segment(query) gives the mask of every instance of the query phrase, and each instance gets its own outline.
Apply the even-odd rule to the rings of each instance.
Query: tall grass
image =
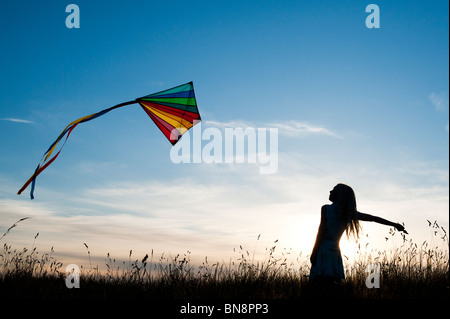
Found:
[[[391,229],[386,239],[401,238],[401,246],[386,252],[359,246],[353,261],[346,261],[346,279],[340,284],[324,288],[311,285],[308,281],[310,265],[301,254],[294,256],[291,250],[286,249],[278,250],[276,240],[271,247],[267,247],[263,260],[255,260],[255,252],[251,252],[242,246],[234,250],[235,256],[229,260],[211,263],[206,256],[200,264],[191,262],[191,251],[171,257],[164,254],[156,256],[152,250],[144,256],[136,258],[131,249],[128,255],[128,260],[117,260],[108,253],[105,259],[104,270],[100,270],[98,265],[92,266],[90,247],[86,243],[88,267],[81,266],[80,289],[68,289],[65,285],[65,266],[55,259],[53,247],[49,253],[40,254],[34,246],[39,234],[35,236],[32,248],[15,249],[5,242],[0,253],[0,297],[64,298],[120,298],[189,299],[211,298],[216,299],[242,298],[247,299],[286,299],[322,297],[391,299],[392,298],[449,298],[449,242],[446,230],[437,223],[427,222],[433,238],[428,242],[418,243]],[[380,267],[380,288],[369,289],[366,284],[368,266],[377,263]]]
[[[374,298],[436,298],[449,297],[449,242],[447,231],[436,222],[427,221],[432,235],[430,242],[426,241],[419,244],[410,239],[403,233],[398,233],[391,228],[386,241],[391,240],[390,237],[401,236],[401,246],[387,251],[381,251],[376,249],[364,250],[359,247],[353,264],[347,266],[347,274],[346,283],[352,285],[353,291],[365,297]],[[379,264],[381,273],[380,289],[366,289],[365,280],[368,274],[367,267],[372,264]]]

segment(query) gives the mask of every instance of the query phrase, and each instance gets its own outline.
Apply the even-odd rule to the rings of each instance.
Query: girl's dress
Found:
[[[313,281],[317,279],[328,279],[336,281],[342,281],[345,277],[343,263],[339,246],[339,241],[345,229],[338,215],[335,203],[331,205],[326,205],[326,217],[327,221],[326,228],[326,233],[322,242],[318,250],[317,257],[315,265],[311,267],[310,274],[310,280]]]

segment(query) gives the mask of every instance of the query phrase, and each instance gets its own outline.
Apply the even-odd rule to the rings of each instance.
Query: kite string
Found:
[[[320,172],[327,177],[330,177],[339,182],[343,180],[341,178],[326,171],[313,164],[312,164],[293,154],[280,147],[277,148],[287,155],[297,160],[298,161],[303,163],[314,168],[315,169]]]
[[[278,147],[278,149],[287,155],[307,165],[312,167],[318,171],[325,175],[325,177],[329,177],[333,179],[337,183],[341,183],[345,180],[341,178],[340,177],[330,173],[313,164],[308,162],[297,156],[289,152],[282,148]],[[364,192],[360,190],[358,190],[359,198],[364,198],[369,201],[376,205],[380,210],[386,213],[387,213],[387,211],[379,202],[372,199]]]

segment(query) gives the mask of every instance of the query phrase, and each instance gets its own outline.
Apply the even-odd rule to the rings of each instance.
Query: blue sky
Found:
[[[117,255],[126,255],[130,248],[144,252],[153,249],[178,253],[189,249],[198,255],[225,256],[238,244],[253,245],[258,233],[269,242],[279,238],[281,245],[309,253],[313,243],[321,205],[327,202],[328,192],[337,182],[346,182],[354,188],[362,211],[405,223],[414,241],[421,242],[427,236],[426,219],[438,219],[448,230],[449,90],[448,1],[379,1],[381,29],[368,29],[365,24],[367,1],[131,1],[72,1],[80,7],[80,29],[69,29],[65,26],[67,1],[6,1],[0,0],[0,82],[0,232],[21,218],[31,216],[7,238],[18,245],[29,243],[38,231],[43,248],[54,246],[69,262],[85,253],[82,243],[89,242],[99,257],[114,249]],[[277,127],[279,131],[279,162],[277,174],[262,176],[252,164],[173,164],[169,157],[171,146],[149,118],[137,105],[117,110],[76,128],[59,157],[38,179],[34,201],[30,201],[26,190],[20,197],[15,194],[32,173],[44,153],[66,125],[76,119],[122,102],[179,85],[193,80],[204,127]],[[377,246],[388,230],[381,226],[367,225],[365,229]]]

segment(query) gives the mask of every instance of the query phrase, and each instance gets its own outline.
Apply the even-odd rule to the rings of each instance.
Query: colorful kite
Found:
[[[128,101],[106,109],[94,114],[86,116],[72,122],[67,126],[44,154],[43,158],[37,167],[34,173],[22,187],[18,192],[18,196],[31,184],[30,198],[34,198],[34,192],[36,177],[56,159],[64,146],[73,129],[79,124],[89,121],[105,114],[112,110],[128,105],[138,103],[173,145],[177,143],[181,136],[201,119],[197,106],[193,86],[193,81],[185,84],[166,90],[139,98],[133,101]],[[64,137],[66,136],[64,142],[58,152],[51,159],[50,157],[57,145]]]

